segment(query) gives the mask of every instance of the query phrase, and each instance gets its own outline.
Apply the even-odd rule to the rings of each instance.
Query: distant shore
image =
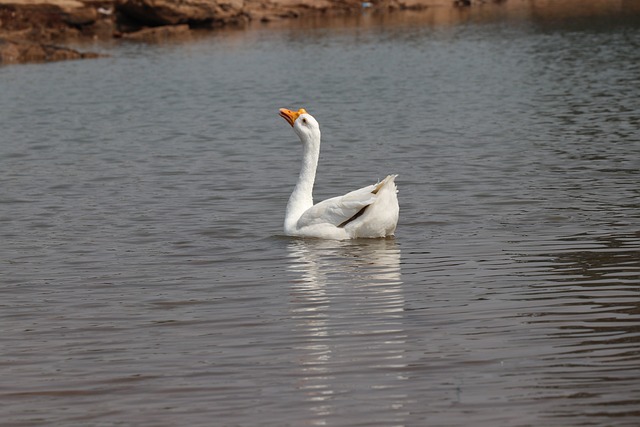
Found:
[[[246,25],[255,22],[270,22],[308,16],[346,15],[360,13],[384,14],[393,11],[433,11],[436,20],[450,19],[453,14],[459,15],[468,9],[490,7],[508,10],[516,6],[530,10],[550,8],[572,8],[579,10],[599,9],[604,10],[639,6],[627,0],[381,0],[364,1],[360,0],[180,0],[66,0],[0,0],[0,65],[30,62],[39,62],[100,57],[95,53],[78,51],[64,46],[84,41],[122,39],[156,42],[186,34],[196,30]]]

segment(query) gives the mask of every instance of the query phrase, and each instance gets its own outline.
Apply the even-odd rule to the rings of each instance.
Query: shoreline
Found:
[[[168,39],[189,35],[194,31],[211,30],[222,28],[241,28],[257,22],[266,23],[316,16],[347,16],[362,12],[383,13],[395,10],[424,10],[432,8],[452,9],[491,3],[503,3],[508,0],[251,0],[126,0],[0,0],[0,65],[102,57],[106,55],[90,52],[81,52],[64,46],[90,41],[105,41],[119,39],[147,42],[161,42]]]
[[[0,0],[0,65],[102,57],[106,55],[90,52],[81,52],[64,46],[90,41],[129,40],[155,43],[190,35],[195,31],[212,31],[222,28],[247,28],[259,23],[270,24],[304,18],[320,17],[324,19],[370,15],[383,18],[392,13],[402,13],[418,15],[428,15],[425,21],[431,24],[455,24],[472,15],[481,15],[486,11],[488,15],[505,14],[510,19],[538,14],[562,17],[578,17],[585,14],[604,14],[608,12],[631,9],[638,13],[640,8],[638,4],[628,0],[376,0],[369,1],[353,0],[183,0],[179,2],[175,0]]]

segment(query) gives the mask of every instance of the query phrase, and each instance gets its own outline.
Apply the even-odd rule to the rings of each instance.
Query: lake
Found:
[[[0,67],[0,293],[0,400],[0,417],[5,425],[302,426],[476,426],[637,426],[640,421],[640,11],[621,8],[606,13],[508,14],[480,9],[460,13],[450,22],[432,21],[430,14],[407,13],[289,21],[149,45],[127,42],[89,47],[110,53],[109,59]],[[300,168],[301,144],[277,110],[305,108],[321,122],[323,140],[315,192],[317,202],[375,182],[390,173],[398,173],[400,219],[395,238],[338,242],[285,237],[282,230],[285,207]]]

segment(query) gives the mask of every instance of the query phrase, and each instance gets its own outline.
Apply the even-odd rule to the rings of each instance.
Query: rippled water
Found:
[[[5,425],[242,425],[441,426],[478,425],[637,426],[640,419],[640,22],[637,13],[571,18],[471,16],[452,25],[433,25],[415,18],[294,23],[239,32],[222,32],[194,41],[154,46],[127,44],[112,47],[109,59],[1,68],[0,221],[0,374],[0,415]],[[399,173],[401,218],[395,239],[340,242],[292,239],[282,236],[283,211],[299,167],[300,147],[289,126],[276,115],[278,107],[306,108],[321,121],[324,140],[316,189],[317,201],[362,186],[391,173]]]

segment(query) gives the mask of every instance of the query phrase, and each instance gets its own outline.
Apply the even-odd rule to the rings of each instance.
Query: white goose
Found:
[[[350,192],[343,196],[331,198],[314,205],[312,194],[319,156],[321,136],[318,122],[302,108],[296,112],[286,109],[280,109],[280,115],[291,125],[303,144],[303,158],[301,171],[296,186],[289,199],[286,210],[284,229],[286,235],[340,240],[356,238],[378,238],[393,235],[398,221],[399,211],[396,186],[394,182],[397,175],[389,175],[381,182]]]

